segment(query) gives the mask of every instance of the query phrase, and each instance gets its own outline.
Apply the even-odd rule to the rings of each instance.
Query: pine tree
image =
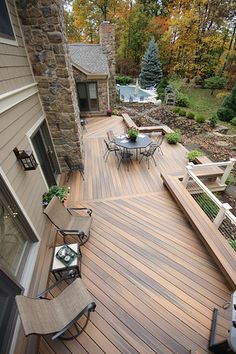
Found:
[[[162,77],[162,72],[160,64],[159,53],[157,45],[154,39],[155,38],[152,38],[149,43],[149,45],[144,55],[142,62],[142,67],[140,75],[140,83],[142,88],[149,88],[159,83]]]
[[[225,121],[229,121],[233,118],[236,117],[236,86],[235,84],[229,96],[227,96],[224,100],[222,105],[218,110],[217,114],[220,120]]]

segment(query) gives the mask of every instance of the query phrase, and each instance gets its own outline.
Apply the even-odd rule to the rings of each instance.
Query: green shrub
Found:
[[[193,151],[189,151],[186,155],[186,157],[190,162],[194,162],[195,161],[197,157],[204,156],[204,153],[198,150],[191,150]]]
[[[234,250],[235,252],[236,250],[236,240],[228,240],[228,241],[230,245]]]
[[[179,110],[179,115],[182,116],[186,116],[186,111],[182,109]]]
[[[169,82],[166,78],[162,78],[160,82],[157,87],[156,91],[158,96],[158,98],[163,99],[164,99],[165,95],[165,90],[166,86],[170,85],[169,84]],[[175,113],[177,113],[176,111]]]
[[[205,213],[207,215],[212,219],[214,219],[218,213],[219,212],[219,208],[212,200],[207,194],[203,193],[198,195],[197,194],[196,199],[195,199],[201,208]]]
[[[205,87],[209,89],[211,89],[211,95],[213,95],[214,90],[219,89],[221,89],[225,87],[227,80],[226,78],[217,76],[213,76],[215,77],[212,77],[205,79],[204,84]]]
[[[205,121],[205,117],[201,115],[200,115],[196,117],[196,122],[200,123],[204,123]]]
[[[46,206],[47,206],[51,200],[54,196],[54,195],[58,197],[62,203],[63,202],[64,202],[69,192],[69,187],[65,186],[60,186],[54,185],[49,188],[49,191],[43,194],[43,199],[42,197],[43,205]]]
[[[181,92],[180,92],[177,97],[176,101],[176,105],[182,107],[188,107],[190,106],[190,102],[189,97],[185,94],[184,94]]]
[[[236,181],[234,175],[231,173],[230,173],[227,178],[225,184],[229,186],[233,185],[233,183],[234,185]]]
[[[177,114],[180,112],[181,108],[177,107],[176,107],[172,109],[172,113],[173,112]]]
[[[210,117],[209,122],[210,120],[210,125],[211,127],[215,127],[217,123],[217,121],[218,119],[216,114],[214,114]]]
[[[190,119],[194,119],[195,115],[194,113],[189,111],[188,113],[187,111],[186,117]]]
[[[233,125],[236,126],[236,117],[235,117],[229,122]]]
[[[181,138],[181,134],[179,130],[174,130],[176,131],[166,134],[167,143],[168,142],[170,144],[178,144],[176,143],[180,142]]]
[[[118,76],[114,79],[116,80],[116,84],[123,85],[127,85],[133,82],[133,79],[131,77],[127,76]]]
[[[232,109],[230,108],[224,107],[220,107],[217,112],[217,115],[220,120],[223,121],[229,122],[234,117],[234,113]]]

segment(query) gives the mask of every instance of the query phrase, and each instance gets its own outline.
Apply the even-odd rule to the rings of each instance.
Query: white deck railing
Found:
[[[226,181],[229,174],[233,168],[234,164],[236,160],[232,158],[229,161],[213,163],[210,163],[195,165],[193,163],[189,163],[186,167],[186,172],[184,176],[182,181],[183,185],[187,188],[188,183],[191,178],[199,187],[201,192],[193,196],[195,200],[198,200],[198,196],[205,194],[214,204],[214,212],[211,212],[212,208],[209,202],[207,206],[207,201],[206,197],[202,202],[204,203],[204,210],[209,211],[209,214],[207,211],[206,213],[216,226],[223,234],[229,238],[234,238],[236,234],[236,216],[229,210],[233,208],[227,203],[222,203],[206,186],[194,172],[195,171],[201,168],[201,169],[205,167],[207,168],[211,166],[218,167],[226,167],[222,177],[218,180],[219,184],[224,185]]]

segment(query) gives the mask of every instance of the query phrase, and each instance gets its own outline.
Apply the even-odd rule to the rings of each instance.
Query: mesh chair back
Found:
[[[152,143],[149,147],[148,152],[148,156],[152,156],[155,152],[158,146],[157,143]]]
[[[63,229],[67,229],[67,228],[72,217],[71,215],[59,199],[55,196],[54,196],[44,211],[44,213],[57,228]]]
[[[115,138],[115,136],[112,130],[109,130],[107,133],[108,140],[111,142],[113,142]]]
[[[164,139],[164,135],[165,134],[161,133],[156,142],[157,146],[160,147]]]

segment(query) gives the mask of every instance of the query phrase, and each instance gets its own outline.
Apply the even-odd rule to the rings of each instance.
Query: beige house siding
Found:
[[[22,37],[21,29],[20,29],[16,10],[13,0],[8,0],[8,6],[10,15],[16,38],[17,44],[12,45],[1,43],[1,37],[0,40],[0,95],[10,91],[18,89],[22,87],[30,84],[34,82],[30,67],[28,62],[27,55]]]
[[[76,84],[78,82],[96,82],[97,84],[98,95],[99,105],[99,111],[92,111],[93,115],[98,113],[101,115],[105,115],[108,108],[108,83],[106,79],[89,79],[84,73],[77,69],[78,68],[73,67],[73,73]],[[87,112],[81,112],[81,115],[85,114]]]

